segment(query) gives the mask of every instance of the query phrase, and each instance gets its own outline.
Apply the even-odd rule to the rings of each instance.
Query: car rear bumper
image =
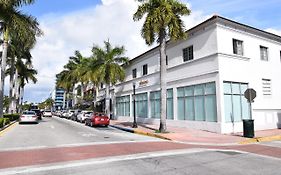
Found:
[[[36,118],[20,118],[19,121],[19,123],[38,123],[38,119]]]

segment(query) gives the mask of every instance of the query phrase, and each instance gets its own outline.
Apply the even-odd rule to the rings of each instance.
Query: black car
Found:
[[[38,109],[33,109],[30,111],[34,111],[38,117],[39,120],[42,120],[42,112]]]

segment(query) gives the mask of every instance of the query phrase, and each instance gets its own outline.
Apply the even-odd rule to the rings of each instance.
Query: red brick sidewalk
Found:
[[[149,133],[157,135],[162,136],[170,140],[176,141],[183,142],[198,144],[238,144],[238,143],[247,141],[249,139],[243,137],[243,133],[227,134],[221,134],[205,131],[185,128],[168,126],[168,133],[160,134],[162,133],[158,133],[154,132],[158,129],[158,125],[139,124],[137,130],[145,133]],[[260,137],[277,136],[275,135],[281,136],[281,129],[271,129],[273,130],[256,131],[255,134],[256,137]],[[125,122],[113,120],[112,122],[111,120],[111,125],[118,126],[130,129],[134,129],[132,127],[132,123],[130,122]]]

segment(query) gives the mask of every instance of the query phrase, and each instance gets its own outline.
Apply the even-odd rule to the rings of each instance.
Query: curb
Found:
[[[162,139],[166,140],[170,140],[171,142],[171,139],[160,135],[158,134],[146,132],[142,131],[138,129],[131,129],[127,128],[114,125],[109,125],[112,127],[128,132],[137,134],[141,135],[145,135],[148,136]]]
[[[9,129],[10,127],[16,123],[18,122],[16,121],[14,121],[9,124],[0,129],[0,137],[1,137],[3,133]]]
[[[248,139],[245,141],[239,142],[239,144],[249,144],[263,142],[276,141],[281,140],[281,135],[276,135],[274,136],[260,137]]]

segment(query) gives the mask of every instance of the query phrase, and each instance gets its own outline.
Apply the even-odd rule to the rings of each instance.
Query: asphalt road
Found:
[[[222,174],[245,175],[251,175],[260,174],[273,175],[280,174],[281,169],[280,165],[281,161],[277,159],[268,157],[264,157],[246,153],[240,152],[218,150],[214,151],[193,149],[195,150],[189,150],[177,152],[178,151],[155,153],[143,154],[131,156],[122,156],[113,158],[88,160],[86,161],[70,162],[66,164],[60,164],[38,167],[32,167],[3,172],[3,175],[8,174],[39,175],[54,175],[69,174],[90,175],[94,174],[99,175],[111,174],[130,175],[136,174],[140,175],[157,174],[165,175],[176,174],[199,174],[218,175]]]
[[[27,124],[21,125],[17,124],[13,126],[0,136],[0,175],[20,174],[29,175],[46,175],[77,174],[82,175],[103,174],[120,174],[125,175],[138,174],[142,175],[147,174],[212,174],[216,175],[221,174],[247,175],[258,174],[280,174],[281,170],[281,141],[269,142],[260,144],[228,146],[208,146],[196,145],[165,141],[155,138],[130,133],[109,127],[100,127],[92,128],[79,123],[55,117],[50,118],[45,118],[38,124]]]
[[[98,127],[92,128],[83,124],[76,122],[63,119],[56,117],[50,118],[45,118],[38,124],[16,124],[16,126],[5,133],[0,139],[0,151],[11,150],[20,150],[24,149],[45,148],[53,147],[72,146],[79,146],[103,143],[133,142],[146,141],[156,141],[161,139],[151,138],[153,137],[143,136],[126,132],[114,128],[108,127]]]

